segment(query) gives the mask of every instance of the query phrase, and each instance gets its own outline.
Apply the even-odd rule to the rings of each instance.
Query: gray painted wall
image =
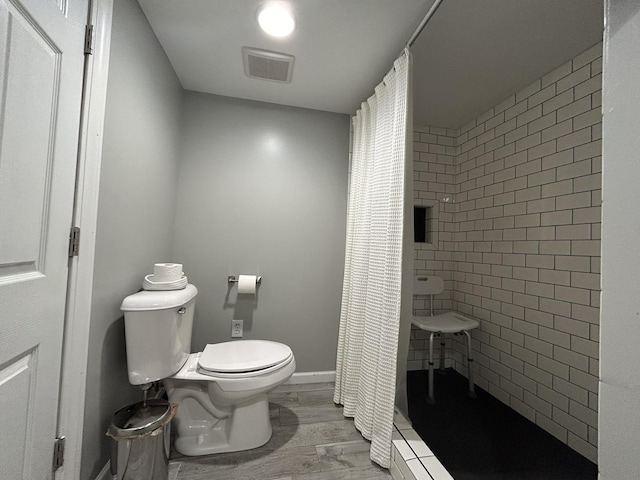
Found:
[[[348,168],[349,116],[194,93],[185,92],[173,260],[182,263],[189,280],[199,288],[194,326],[193,349],[198,352],[208,343],[230,340],[232,319],[244,319],[245,338],[274,340],[290,345],[295,354],[299,371],[334,370],[343,276]],[[258,274],[264,276],[256,301],[251,297],[237,300],[236,287],[228,288],[227,275]]]
[[[123,298],[141,287],[143,275],[151,272],[154,262],[171,260],[169,256],[173,225],[177,168],[176,164],[182,88],[137,3],[127,0],[115,0],[114,12],[98,212],[97,236],[85,409],[81,479],[94,479],[109,458],[109,444],[105,432],[115,410],[140,399],[139,389],[130,386],[127,376],[123,321],[119,307]]]
[[[640,250],[636,244],[640,234],[640,224],[637,220],[640,206],[640,192],[637,187],[640,176],[640,116],[640,66],[637,55],[640,48],[640,3],[627,0],[609,0],[606,4],[606,20],[603,95],[603,213],[602,258],[601,337],[599,441],[599,460],[600,480],[611,480],[638,478],[640,470],[638,447],[640,440],[640,411],[637,406],[640,390],[640,348],[640,297],[637,292],[640,276]]]

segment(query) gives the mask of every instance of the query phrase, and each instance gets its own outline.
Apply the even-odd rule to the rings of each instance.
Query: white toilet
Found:
[[[195,297],[199,291],[190,283],[185,289],[165,291],[143,291],[126,297],[120,308],[124,312],[128,371],[130,384],[143,385],[160,380],[164,383],[170,401],[179,405],[174,421],[176,434],[175,447],[180,453],[191,456],[251,449],[265,444],[272,434],[267,393],[290,378],[295,370],[295,361],[291,348],[281,343],[259,340],[241,340],[207,345],[202,352],[190,354]]]

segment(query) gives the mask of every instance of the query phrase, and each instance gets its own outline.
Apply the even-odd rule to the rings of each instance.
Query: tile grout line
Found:
[[[424,457],[420,457],[416,451],[405,437],[402,431],[398,429],[398,431],[408,447],[414,454],[416,459],[418,459],[418,460],[432,480],[435,480],[429,471],[429,470],[425,464],[420,460]],[[422,440],[421,440],[424,445],[428,448],[428,445]],[[412,427],[411,430],[415,432],[415,431]]]

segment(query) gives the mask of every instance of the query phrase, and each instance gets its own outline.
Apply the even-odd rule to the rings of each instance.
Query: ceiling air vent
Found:
[[[294,58],[295,56],[247,47],[242,47],[244,62],[244,69],[245,73],[248,77],[282,83],[288,83],[291,81]]]

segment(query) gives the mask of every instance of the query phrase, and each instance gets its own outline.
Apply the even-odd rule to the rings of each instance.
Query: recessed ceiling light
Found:
[[[295,23],[291,12],[281,4],[271,4],[262,9],[258,15],[258,22],[261,28],[268,34],[275,37],[285,37],[291,34],[295,26]]]

